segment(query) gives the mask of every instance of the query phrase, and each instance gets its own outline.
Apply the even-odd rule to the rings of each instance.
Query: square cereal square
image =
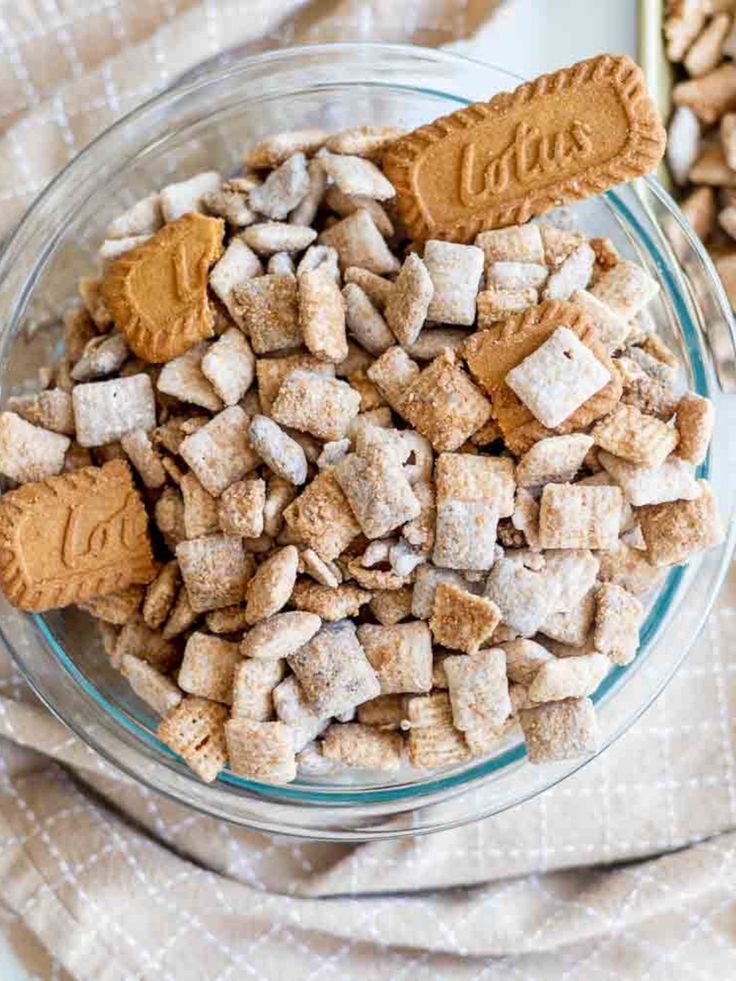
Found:
[[[565,484],[547,484],[542,494],[539,519],[539,540],[541,548],[572,548],[611,549],[617,546],[620,527],[622,496],[620,488],[608,486],[585,486]]]

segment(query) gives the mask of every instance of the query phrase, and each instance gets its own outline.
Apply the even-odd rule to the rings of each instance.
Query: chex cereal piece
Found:
[[[230,485],[222,494],[218,503],[218,512],[219,526],[225,534],[239,535],[245,538],[257,538],[263,533],[264,527],[263,513],[266,496],[266,482],[260,478],[248,478]]]
[[[325,148],[332,153],[343,154],[349,154],[370,159],[380,159],[384,149],[404,132],[400,127],[389,125],[362,125],[340,131],[332,135],[325,143]]]
[[[118,636],[111,658],[112,667],[119,668],[123,657],[127,654],[141,658],[166,674],[180,662],[181,654],[177,646],[161,633],[148,627],[139,615],[135,615],[124,624]]]
[[[294,260],[290,254],[285,252],[275,253],[269,257],[266,270],[268,274],[285,276],[286,275],[296,276],[296,269]]]
[[[287,506],[293,501],[296,494],[296,490],[293,485],[279,477],[273,475],[268,478],[267,483],[266,501],[264,507],[264,533],[274,538],[282,531],[284,524],[284,512]]]
[[[347,329],[363,348],[376,357],[380,355],[395,343],[395,339],[392,333],[381,314],[361,287],[354,283],[347,283],[344,287],[342,293],[345,302],[346,320]]]
[[[443,666],[448,682],[449,695],[454,725],[461,730],[469,730],[479,725],[500,726],[512,712],[509,696],[505,653],[499,648],[491,648],[468,655],[453,655],[443,660]]]
[[[247,622],[245,618],[245,607],[241,604],[228,607],[208,612],[205,617],[206,627],[214,634],[230,634],[242,632],[247,628]]]
[[[382,730],[360,723],[333,723],[325,732],[322,739],[322,755],[328,759],[337,760],[349,767],[362,767],[367,769],[393,771],[399,768],[402,761],[403,739],[400,733]]]
[[[595,261],[595,253],[588,243],[583,243],[568,256],[564,260],[556,270],[551,273],[542,294],[544,300],[568,300],[576,290],[583,290],[589,285]]]
[[[179,452],[208,492],[216,497],[260,463],[259,458],[250,445],[248,439],[249,419],[240,406],[232,406],[225,409],[182,442]]]
[[[183,694],[177,685],[168,677],[143,660],[127,654],[121,658],[120,670],[122,674],[128,681],[134,692],[158,714],[163,716],[178,705],[183,698]]]
[[[483,270],[484,259],[482,250],[473,245],[464,245],[435,240],[425,242],[423,257],[425,266],[434,288],[430,305],[426,315],[429,319],[443,323],[469,326],[474,323],[476,310],[476,297]]]
[[[324,561],[330,561],[340,555],[360,532],[360,526],[355,519],[345,496],[333,472],[323,470],[284,511],[284,519],[295,537],[313,549]]]
[[[522,312],[538,302],[538,290],[534,287],[525,287],[517,289],[503,289],[491,285],[477,294],[477,307],[478,329],[483,330],[497,322],[506,320],[510,316]]]
[[[336,184],[328,186],[324,199],[327,207],[341,217],[346,217],[360,209],[366,210],[371,217],[380,233],[386,237],[391,237],[394,233],[393,223],[382,206],[377,200],[363,195],[347,194],[340,190]]]
[[[295,485],[303,484],[307,478],[307,461],[302,447],[290,437],[272,420],[266,416],[256,414],[250,422],[249,437],[252,448],[276,475]]]
[[[380,276],[398,271],[400,264],[386,244],[369,213],[364,209],[360,209],[322,232],[319,239],[320,243],[334,247],[338,253],[341,271],[354,265]]]
[[[475,245],[483,250],[485,258],[487,264],[499,261],[512,261],[524,263],[545,263],[545,255],[539,224],[525,224],[485,231],[477,235],[475,239]]]
[[[194,632],[187,641],[181,666],[178,673],[178,683],[181,689],[188,693],[228,704],[232,701],[233,677],[236,665],[241,659],[237,644],[199,632]]]
[[[637,596],[648,593],[661,584],[666,573],[664,568],[652,565],[647,556],[647,552],[639,548],[635,548],[623,542],[619,542],[617,549],[600,553],[600,562],[599,577],[601,581],[617,584]]]
[[[523,638],[501,644],[501,648],[506,658],[506,672],[509,682],[525,686],[529,685],[541,667],[547,662],[553,660],[554,656],[542,645],[532,640]]]
[[[407,583],[409,577],[397,574],[391,569],[364,567],[362,557],[349,559],[347,566],[348,575],[356,581],[364,589],[372,591],[382,589],[399,589]]]
[[[117,372],[128,357],[129,349],[125,338],[121,333],[113,332],[107,336],[93,337],[86,345],[80,357],[76,362],[71,371],[71,376],[74,381],[90,381]]]
[[[385,626],[392,626],[410,617],[412,610],[412,598],[413,590],[411,586],[405,586],[398,590],[381,590],[374,593],[370,601],[370,609],[379,623]]]
[[[437,497],[439,504],[452,500],[480,502],[495,506],[500,517],[509,517],[514,510],[515,468],[513,460],[508,457],[496,457],[476,456],[460,453],[441,453],[437,459],[435,470]]]
[[[229,712],[225,705],[202,698],[189,696],[185,698],[163,718],[156,732],[159,739],[172,750],[180,755],[205,783],[214,781],[227,761],[224,728]]]
[[[133,585],[125,589],[76,603],[78,607],[98,619],[111,624],[122,626],[137,614],[140,608],[144,593],[144,587],[140,585]]]
[[[369,160],[360,157],[345,155],[336,155],[328,153],[320,157],[320,162],[326,174],[344,194],[364,196],[376,200],[386,200],[396,195],[393,186],[376,165]]]
[[[263,660],[239,659],[234,672],[232,686],[232,718],[244,718],[256,721],[266,721],[274,717],[273,692],[285,676],[285,661],[281,659]]]
[[[596,649],[600,651],[616,664],[628,664],[633,660],[639,645],[639,631],[644,618],[644,607],[636,597],[619,585],[604,582],[598,589],[596,595],[596,606],[593,639]]]
[[[198,405],[211,411],[217,411],[223,407],[223,403],[202,371],[201,364],[207,349],[206,345],[202,344],[194,347],[185,353],[164,364],[159,374],[156,386],[159,392],[172,396],[182,401]]]
[[[501,612],[491,600],[470,593],[451,583],[440,583],[435,592],[430,628],[435,642],[446,647],[473,654],[490,638],[501,620]]]
[[[376,672],[379,680],[382,694],[409,692],[421,693],[429,691],[432,686],[432,643],[430,631],[426,623],[421,620],[390,626],[364,624],[358,627],[357,636],[371,665]]]
[[[405,259],[385,308],[385,316],[387,324],[400,344],[411,344],[416,340],[424,324],[434,292],[433,282],[426,267],[417,254],[411,252]]]
[[[654,566],[678,565],[686,561],[695,553],[719,543],[724,537],[710,484],[701,479],[697,484],[698,496],[691,500],[679,500],[643,507],[637,513],[647,550],[647,557]]]
[[[512,528],[522,533],[525,544],[532,550],[539,550],[539,503],[534,495],[523,487],[519,486],[516,493],[514,511],[511,520]],[[501,544],[505,544],[500,536],[503,526],[499,530],[499,540]],[[513,541],[512,547],[517,547]]]
[[[381,688],[378,678],[359,643],[354,625],[348,621],[326,625],[305,645],[288,659],[289,664],[303,688],[315,711],[321,716],[335,716],[380,694]]]
[[[348,266],[344,269],[343,276],[345,284],[353,283],[359,286],[366,294],[379,311],[383,311],[393,288],[393,282],[360,266]]]
[[[202,357],[201,366],[202,373],[209,382],[223,403],[227,406],[236,404],[250,387],[255,377],[255,358],[251,347],[241,331],[236,328],[230,328],[216,341],[209,347]]]
[[[450,722],[416,727],[412,726],[408,734],[408,754],[411,766],[421,769],[434,769],[465,761],[470,757],[470,750],[462,733]]]
[[[77,308],[80,312],[67,311],[64,316],[65,330],[65,340],[68,336],[68,331],[72,330],[76,335],[85,334],[88,341],[94,331],[90,332],[82,329],[84,319],[82,315],[86,313],[88,318],[99,333],[104,333],[112,327],[113,320],[102,295],[102,279],[97,277],[81,277],[78,282],[78,291],[83,303],[83,308]],[[70,347],[69,352],[73,359],[74,357]]]
[[[192,609],[197,613],[242,602],[248,578],[244,552],[241,540],[233,536],[213,535],[178,543],[175,550]]]
[[[65,435],[74,435],[74,419],[71,393],[60,388],[53,388],[34,394],[12,396],[7,400],[6,407],[8,411],[13,412],[28,422],[53,432]]]
[[[549,574],[553,575],[559,584],[559,590],[555,604],[555,612],[571,610],[593,586],[597,577],[600,565],[600,558],[587,549],[547,549],[544,553],[545,566]]]
[[[218,190],[222,182],[221,176],[216,171],[205,171],[185,180],[169,184],[160,191],[159,202],[164,221],[168,223],[173,221],[190,212],[199,212],[203,210],[202,199],[204,194]]]
[[[449,696],[445,691],[434,691],[429,694],[409,697],[404,699],[405,718],[412,728],[419,728],[447,724],[452,724],[452,711]]]
[[[178,590],[181,578],[177,561],[172,560],[161,567],[155,579],[148,585],[143,603],[142,614],[145,624],[152,629],[157,629],[162,626],[170,611]]]
[[[159,229],[163,222],[159,193],[154,192],[139,200],[132,205],[110,222],[105,231],[105,239],[123,238],[134,235],[151,234]]]
[[[715,416],[713,403],[709,399],[688,391],[678,402],[675,420],[675,424],[679,437],[676,452],[677,456],[695,465],[699,465],[705,459],[712,434]]]
[[[627,260],[623,260],[602,274],[590,289],[590,293],[624,319],[630,321],[655,297],[659,290],[659,284],[646,271],[641,265]]]
[[[334,562],[324,562],[313,549],[307,548],[300,552],[300,572],[304,572],[311,576],[318,584],[332,588],[336,588],[342,581],[342,573],[338,565]]]
[[[231,303],[238,321],[249,336],[253,349],[258,355],[296,346],[302,342],[302,332],[299,322],[296,279],[292,276],[264,275],[244,282],[233,288]]]
[[[242,656],[259,659],[275,659],[284,658],[295,652],[312,638],[320,628],[321,622],[318,616],[307,612],[294,611],[277,614],[256,624],[243,638],[240,649]]]
[[[256,371],[258,387],[258,394],[261,410],[264,414],[270,415],[274,401],[286,377],[295,370],[307,371],[329,378],[335,378],[335,366],[330,363],[321,361],[310,354],[305,353],[282,357],[266,358],[258,358],[256,364]]]
[[[566,483],[572,481],[579,471],[588,452],[593,444],[593,438],[587,434],[576,433],[568,435],[548,437],[536,443],[521,457],[516,472],[516,480],[521,487],[542,486],[548,483]]]
[[[552,224],[540,223],[539,228],[543,245],[544,263],[554,269],[558,269],[569,255],[585,242],[585,237],[582,233],[566,228],[559,228]]]
[[[364,725],[378,727],[382,729],[398,729],[405,718],[405,697],[400,694],[392,694],[388,695],[382,695],[361,704],[356,711],[357,720]]]
[[[271,616],[279,611],[289,601],[296,579],[298,560],[298,551],[292,544],[273,553],[260,565],[248,584],[246,596],[248,602],[246,617],[249,624],[254,624]]]
[[[560,586],[555,577],[547,574],[543,565],[537,569],[528,567],[528,563],[509,557],[504,557],[496,560],[486,583],[485,594],[500,610],[503,622],[523,636],[534,636],[549,612],[554,609]]]
[[[178,543],[187,537],[184,522],[184,506],[182,496],[176,488],[166,487],[156,502],[154,509],[154,517],[156,525],[161,533],[167,546],[173,550]]]
[[[486,271],[486,285],[505,290],[520,290],[528,288],[540,289],[548,278],[548,270],[546,266],[533,263],[498,261],[488,264]]]
[[[600,420],[593,428],[592,433],[596,445],[617,457],[646,468],[654,468],[660,466],[675,448],[678,442],[679,436],[677,429],[666,424],[654,416],[646,415],[634,406],[621,404],[609,415]]]
[[[429,620],[432,614],[436,590],[440,583],[451,583],[461,588],[471,588],[459,573],[449,569],[438,568],[428,564],[418,567],[412,597],[412,614],[416,619]]]
[[[233,301],[233,288],[249,279],[263,274],[263,268],[258,257],[240,237],[232,237],[223,255],[211,270],[209,277],[209,285],[225,306],[235,322],[242,327],[238,306]]]
[[[281,252],[299,252],[308,247],[317,237],[316,231],[310,227],[277,222],[267,222],[249,226],[242,234],[245,243],[257,253],[266,256]]]
[[[497,532],[498,514],[496,506],[480,502],[451,500],[437,505],[433,555],[434,564],[443,568],[469,570],[490,568],[495,560],[495,544]]]
[[[401,412],[414,428],[429,440],[436,452],[456,450],[489,419],[491,408],[489,402],[459,366],[453,352],[446,352],[434,360],[412,383],[401,399]],[[380,382],[369,372],[369,377],[382,387]]]
[[[299,226],[309,226],[313,223],[324,197],[326,185],[326,176],[319,159],[312,159],[307,164],[307,172],[308,180],[306,192],[299,203],[291,212],[288,219],[290,223]]]
[[[406,396],[410,386],[420,377],[420,370],[418,366],[401,347],[391,347],[382,354],[367,370],[367,376],[380,390],[391,407],[402,414]]]
[[[144,485],[148,488],[160,488],[166,481],[166,474],[162,465],[160,456],[153,447],[148,433],[142,428],[125,433],[120,440],[121,445],[133,466],[138,473]]]
[[[349,455],[335,467],[334,474],[364,534],[369,538],[382,538],[395,528],[418,516],[420,512],[420,505],[401,466],[390,451],[380,447],[368,447],[362,456],[355,453]]]
[[[303,153],[309,157],[322,146],[330,134],[317,128],[304,128],[306,129],[288,131],[272,134],[261,139],[248,150],[244,158],[244,164],[245,168],[262,169],[270,169],[279,166],[295,153]]]
[[[619,536],[622,496],[620,488],[606,486],[585,486],[565,484],[548,484],[543,490],[540,509],[539,543],[542,548],[585,548],[600,549],[615,548]]]
[[[194,610],[189,600],[189,594],[185,584],[179,591],[167,620],[162,631],[163,639],[170,640],[186,632],[195,622],[199,616],[199,612]]]
[[[587,289],[579,289],[574,291],[570,297],[570,301],[584,311],[590,318],[597,330],[600,341],[608,353],[620,349],[631,332],[631,323]]]
[[[31,424],[13,412],[1,412],[0,417],[0,473],[20,483],[25,483],[42,480],[60,473],[64,467],[65,455],[72,442],[68,437]]]
[[[415,342],[406,346],[406,350],[413,358],[423,361],[432,361],[446,351],[459,351],[467,338],[467,331],[459,328],[429,328],[425,327]]]
[[[147,374],[138,374],[127,377],[76,385],[72,393],[77,440],[80,445],[88,447],[98,446],[115,441],[128,432],[140,429],[148,430],[156,425],[156,411],[151,380]]]
[[[317,714],[296,677],[292,673],[273,689],[272,700],[277,718],[288,726],[295,751],[299,752],[302,748],[322,732],[329,725],[330,719]]]
[[[641,348],[632,347],[627,350],[627,356],[617,358],[616,363],[621,373],[623,385],[621,400],[626,403],[635,405],[644,412],[657,416],[665,421],[670,421],[684,392],[684,381],[679,373],[668,365],[653,357]]]
[[[242,229],[256,220],[256,214],[248,206],[248,198],[246,194],[230,186],[230,181],[221,186],[219,190],[208,192],[202,197],[202,204],[208,214],[222,218],[234,229]]]
[[[621,489],[625,498],[635,506],[662,503],[679,499],[693,499],[697,494],[697,487],[692,465],[676,456],[671,456],[658,466],[649,468],[635,465],[601,450],[598,456],[600,463]]]
[[[249,197],[251,207],[258,213],[275,220],[283,220],[303,199],[309,188],[309,179],[305,155],[299,152],[292,155],[269,174],[263,183],[251,189]]]
[[[519,720],[524,734],[529,762],[534,764],[575,758],[593,753],[597,747],[598,727],[594,708],[589,698],[572,698],[560,701],[546,703],[530,709],[524,709],[519,712]]]
[[[341,584],[333,588],[304,580],[296,582],[292,597],[292,603],[299,610],[308,611],[319,616],[324,620],[332,622],[358,615],[361,607],[370,601],[371,593],[349,583]]]
[[[569,698],[583,698],[594,693],[610,669],[610,662],[604,654],[588,654],[550,660],[543,664],[535,675],[528,689],[528,697],[533,702],[554,702]]]
[[[560,425],[579,407],[606,385],[611,379],[611,374],[571,330],[564,326],[558,328],[540,347],[509,372],[505,379],[508,385],[543,425],[552,428]]]
[[[573,603],[566,603],[564,611],[553,611],[546,616],[539,628],[539,632],[547,637],[574,648],[582,648],[588,643],[595,611],[595,592],[591,590]],[[555,602],[555,607],[561,604]]]
[[[343,437],[351,420],[359,413],[361,396],[346,383],[333,378],[328,378],[311,371],[295,370],[290,373],[282,384],[271,407],[271,415],[279,423],[310,434],[321,440],[336,440]]]
[[[117,259],[147,242],[151,239],[151,235],[141,235],[112,240],[104,240],[97,252],[98,262],[103,271],[107,271],[111,264]]]
[[[312,354],[324,360],[339,363],[347,357],[346,322],[344,301],[338,285],[330,274],[320,269],[316,269],[300,273],[298,279],[298,318],[305,345]]]
[[[297,771],[296,761],[292,739],[289,727],[280,722],[261,722],[240,718],[232,718],[225,724],[225,732],[228,755],[232,772],[246,778],[273,784],[285,784],[295,779]]]
[[[217,499],[208,493],[193,473],[187,473],[178,481],[184,503],[184,525],[186,537],[191,539],[220,531]]]

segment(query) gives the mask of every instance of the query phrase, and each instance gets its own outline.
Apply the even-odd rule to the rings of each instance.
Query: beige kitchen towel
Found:
[[[342,979],[365,981],[457,979],[567,979],[571,981],[711,979],[736,977],[736,586],[732,580],[690,658],[662,697],[614,747],[564,784],[515,810],[464,828],[418,839],[353,846],[299,842],[244,831],[187,810],[128,782],[84,747],[33,699],[4,652],[0,653],[0,925],[32,978],[87,981],[206,981]],[[257,50],[281,44],[341,38],[442,43],[492,31],[492,2],[485,0],[258,0],[196,3],[180,0],[0,0],[0,229],[8,230],[52,175],[101,129],[194,64],[235,43]]]

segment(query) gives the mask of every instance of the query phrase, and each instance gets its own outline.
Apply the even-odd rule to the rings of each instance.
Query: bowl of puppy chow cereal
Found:
[[[420,833],[460,824],[514,805],[573,773],[624,732],[669,681],[704,622],[731,556],[734,499],[731,382],[734,349],[731,314],[709,260],[670,198],[651,175],[664,153],[664,133],[638,68],[626,57],[605,54],[527,83],[489,65],[422,48],[344,44],[293,49],[209,65],[122,119],[71,162],[31,207],[0,258],[3,305],[0,536],[3,639],[35,693],[85,742],[135,780],[204,812],[262,830],[345,840]]]

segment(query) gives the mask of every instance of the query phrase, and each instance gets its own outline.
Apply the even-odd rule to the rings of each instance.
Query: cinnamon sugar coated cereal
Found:
[[[456,765],[501,751],[523,733],[530,762],[569,759],[595,751],[596,727],[592,696],[611,668],[635,659],[646,611],[669,568],[721,540],[711,487],[699,476],[714,426],[713,405],[687,389],[679,360],[656,332],[657,281],[611,242],[551,217],[530,223],[529,188],[501,223],[458,213],[449,230],[415,227],[403,170],[418,144],[392,126],[361,126],[333,134],[310,128],[266,136],[244,153],[245,171],[226,180],[210,169],[155,189],[109,223],[101,251],[103,271],[80,282],[78,304],[64,313],[65,353],[43,373],[41,390],[13,393],[0,416],[0,474],[18,486],[0,499],[3,588],[28,609],[74,601],[98,622],[110,664],[161,719],[157,736],[207,782],[225,767],[248,780],[277,783],[359,769],[385,774]],[[680,91],[681,104],[700,117],[714,113],[718,95],[707,88]],[[698,79],[708,79],[711,38],[682,49]],[[69,553],[81,562],[72,592],[60,583]],[[67,528],[71,507],[77,523],[51,547],[43,528]],[[724,158],[735,159],[732,124],[724,123]],[[661,135],[642,101],[643,125],[658,146]],[[97,572],[107,549],[115,556],[116,576]],[[101,500],[83,492],[97,479]]]

